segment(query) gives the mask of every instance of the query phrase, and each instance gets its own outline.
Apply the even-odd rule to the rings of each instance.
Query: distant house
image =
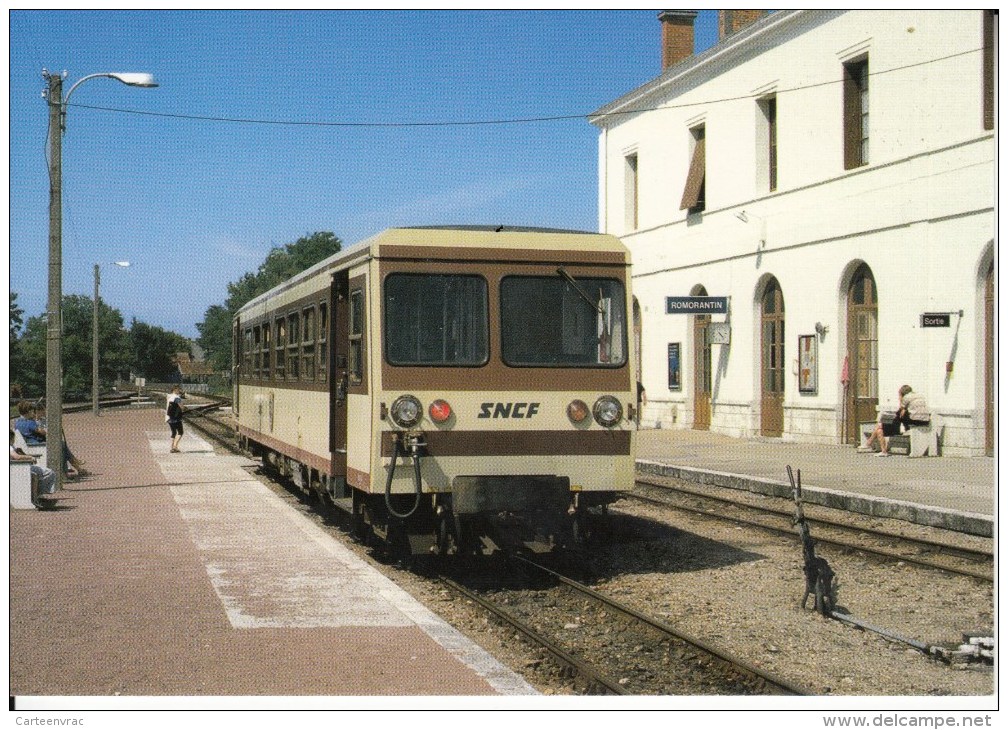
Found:
[[[210,364],[201,359],[197,360],[187,352],[178,352],[172,360],[178,371],[178,381],[185,383],[206,383],[210,377],[214,372]]]
[[[661,74],[589,115],[599,132],[599,229],[621,237],[633,255],[634,317],[641,379],[649,397],[643,420],[649,426],[710,430],[741,437],[760,436],[807,442],[856,444],[881,409],[895,410],[898,387],[906,382],[923,395],[944,428],[943,452],[950,455],[993,454],[995,413],[994,337],[996,153],[994,104],[997,10],[720,10],[721,40],[701,54],[693,54],[695,11],[663,11],[655,28],[664,62]]]

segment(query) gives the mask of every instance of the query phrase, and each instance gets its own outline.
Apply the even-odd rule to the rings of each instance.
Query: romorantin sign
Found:
[[[727,314],[727,304],[728,298],[724,296],[719,297],[703,296],[666,296],[666,314],[694,314],[698,315],[715,314]]]

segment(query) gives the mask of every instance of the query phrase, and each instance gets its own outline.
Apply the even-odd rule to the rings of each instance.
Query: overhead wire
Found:
[[[415,128],[481,126],[496,126],[567,121],[592,117],[602,119],[619,116],[702,106],[761,98],[765,92],[649,107],[636,107],[630,110],[597,113],[583,113],[489,119],[382,122],[271,119],[190,114],[119,108],[75,103],[68,105],[75,108],[152,117],[193,121],[255,125],[345,128]],[[945,61],[969,54],[982,52],[982,48],[975,48],[944,56],[882,70],[868,72],[871,78]],[[832,79],[773,91],[778,95],[796,92],[843,83],[843,79]]]

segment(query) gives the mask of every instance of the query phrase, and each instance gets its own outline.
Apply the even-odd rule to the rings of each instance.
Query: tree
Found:
[[[172,382],[177,380],[178,376],[177,368],[173,361],[176,354],[180,352],[191,353],[189,341],[181,335],[133,319],[129,333],[130,366],[135,375],[157,382]]]
[[[106,388],[119,378],[128,376],[130,371],[155,380],[174,380],[175,367],[172,361],[176,353],[190,351],[189,341],[181,335],[133,320],[131,330],[126,332],[122,313],[100,300],[98,311],[99,347],[99,388]],[[92,365],[93,299],[80,295],[64,296],[62,305],[63,323],[62,347],[63,359],[63,385],[64,397],[71,400],[85,396],[92,389]],[[11,378],[20,384],[25,397],[42,397],[46,389],[47,328],[45,315],[28,318],[18,344],[17,369],[13,358],[11,364]]]
[[[19,380],[24,364],[19,339],[20,332],[23,325],[23,318],[24,312],[16,303],[17,293],[10,292],[9,329],[9,369],[11,384],[11,397],[20,397],[22,390],[22,385]]]
[[[92,298],[80,295],[68,295],[63,298],[63,389],[72,397],[90,393],[93,383],[92,367],[94,302]],[[99,385],[108,385],[128,370],[129,351],[122,314],[99,299],[98,318],[99,372]]]
[[[39,397],[45,393],[46,385],[46,360],[47,356],[46,345],[47,328],[45,316],[33,316],[26,321],[24,332],[18,343],[19,355],[18,369],[11,362],[11,378],[20,384],[24,396],[32,398]]]
[[[220,305],[213,305],[206,310],[203,322],[196,325],[200,335],[198,339],[200,346],[204,348],[206,358],[215,372],[224,372],[229,371],[232,365],[231,360],[232,313],[227,307]],[[203,343],[220,343],[220,345],[209,348]]]
[[[203,322],[196,324],[200,335],[197,341],[215,370],[229,371],[231,367],[231,355],[232,321],[236,312],[247,302],[313,265],[341,251],[341,241],[333,233],[322,231],[299,239],[294,243],[272,248],[255,274],[248,272],[236,281],[227,284],[228,296],[223,305],[213,305],[206,310]]]

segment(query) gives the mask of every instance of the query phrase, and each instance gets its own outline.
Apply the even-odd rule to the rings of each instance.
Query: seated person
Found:
[[[930,416],[925,399],[920,395],[914,392],[909,385],[903,385],[899,390],[899,400],[900,406],[895,418],[892,423],[883,423],[881,420],[864,445],[857,450],[861,452],[874,451],[873,443],[878,443],[879,449],[878,456],[889,456],[887,438],[908,430],[915,426],[926,426],[930,424]]]
[[[9,430],[10,457],[11,462],[31,462],[31,473],[38,477],[39,489],[39,497],[43,498],[56,493],[56,475],[51,469],[40,467],[35,464],[35,457],[27,454],[14,446],[15,433],[13,428]]]
[[[47,431],[37,420],[37,410],[30,402],[23,400],[18,403],[19,418],[15,420],[14,428],[20,432],[29,446],[46,445]],[[84,468],[84,464],[73,455],[64,438],[63,443],[63,469],[70,477],[85,476],[89,473]]]

